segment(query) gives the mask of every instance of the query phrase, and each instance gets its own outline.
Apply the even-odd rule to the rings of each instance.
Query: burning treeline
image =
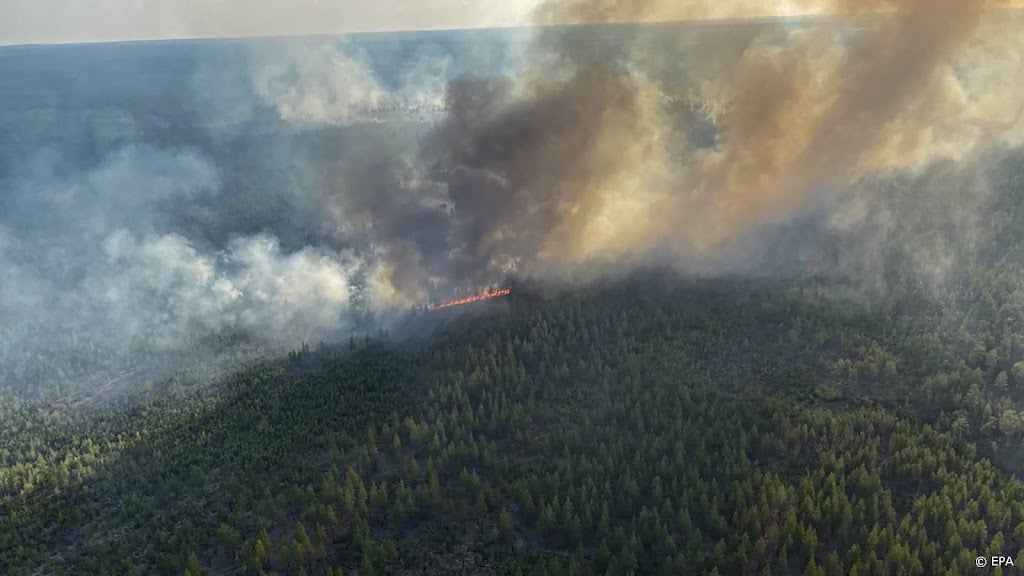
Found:
[[[819,19],[771,20],[758,28],[709,25],[674,45],[650,41],[639,27],[613,27],[588,37],[560,27],[538,28],[522,72],[511,78],[460,77],[447,87],[448,114],[422,144],[420,158],[443,191],[444,216],[431,219],[438,232],[391,242],[391,249],[427,274],[449,278],[457,285],[481,285],[510,270],[529,276],[579,277],[581,273],[621,268],[654,259],[696,269],[764,224],[781,221],[827,201],[841,206],[844,194],[883,174],[912,174],[938,159],[969,160],[985,145],[1019,145],[1024,139],[1020,99],[1010,81],[1021,71],[1022,35],[1017,16],[1007,17],[1006,4],[987,0],[839,0],[803,3]],[[619,23],[765,15],[761,2],[610,1],[550,1],[538,11],[538,23]],[[443,263],[437,261],[437,238],[445,238]],[[405,286],[423,286],[422,280],[405,279]]]
[[[500,288],[494,289],[488,288],[484,288],[480,293],[465,297],[453,299],[441,303],[431,304],[426,307],[429,310],[439,310],[478,302],[509,295],[511,292],[511,288]]]

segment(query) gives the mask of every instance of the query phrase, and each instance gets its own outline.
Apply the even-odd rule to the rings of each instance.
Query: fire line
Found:
[[[432,304],[428,306],[428,310],[438,310],[456,306],[468,304],[506,295],[510,294],[511,288],[501,288],[492,290],[489,288],[485,288],[478,294],[466,297],[449,300],[438,304]]]

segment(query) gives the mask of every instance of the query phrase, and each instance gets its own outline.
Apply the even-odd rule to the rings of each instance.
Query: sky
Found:
[[[126,0],[0,0],[0,45],[99,42],[131,40],[294,35],[381,31],[473,28],[527,25],[537,21],[536,12],[544,0],[383,0]],[[831,0],[682,0],[671,3],[654,3],[671,9],[652,12],[655,19],[688,19],[779,16],[820,13],[836,3]],[[1024,4],[1024,0],[991,0],[998,3]]]
[[[349,0],[0,0],[0,45],[95,42],[153,39],[323,34],[349,32],[507,26],[527,24],[537,0],[504,0],[497,2],[474,0],[397,0],[379,1]]]

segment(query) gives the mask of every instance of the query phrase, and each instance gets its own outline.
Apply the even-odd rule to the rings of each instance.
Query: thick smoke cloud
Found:
[[[745,38],[738,60],[720,76],[699,79],[695,87],[714,99],[700,103],[715,128],[714,144],[697,150],[680,146],[690,126],[672,126],[665,103],[680,97],[663,78],[650,78],[633,66],[656,57],[643,42],[627,37],[619,40],[611,59],[594,57],[605,47],[583,46],[569,35],[542,34],[535,46],[546,69],[533,77],[550,77],[553,63],[562,80],[534,80],[523,97],[488,115],[508,121],[480,122],[471,106],[495,102],[490,87],[482,84],[470,95],[455,93],[447,143],[473,150],[466,158],[453,158],[455,175],[483,168],[489,182],[501,183],[514,209],[502,205],[497,222],[485,216],[482,228],[497,234],[506,226],[524,230],[517,214],[541,206],[545,217],[531,218],[523,236],[536,238],[526,251],[543,259],[576,261],[612,249],[640,254],[667,247],[683,268],[714,254],[764,224],[792,217],[824,194],[846,189],[861,179],[884,172],[919,169],[939,158],[963,159],[994,139],[1019,144],[1021,102],[1001,80],[1020,71],[1020,21],[1007,21],[1001,13],[986,21],[986,13],[995,4],[981,0],[907,1],[899,2],[835,2],[825,13],[868,13],[856,34],[843,33],[847,22],[840,19]],[[707,6],[653,1],[551,2],[539,10],[546,22],[627,22],[699,17]],[[641,209],[611,221],[608,246],[596,241],[590,228],[604,211],[621,215],[614,192],[629,188],[627,182],[637,182],[650,201],[630,190],[628,196]],[[622,147],[621,154],[587,165],[586,156],[600,154],[601,146]],[[576,149],[559,145],[577,135],[586,145]],[[544,161],[523,160],[523,154],[541,150]],[[527,179],[540,172],[546,181],[537,185]],[[552,130],[530,132],[533,121]],[[556,112],[560,104],[581,114]],[[743,14],[746,6],[737,2],[732,11]],[[474,181],[468,188],[477,191],[487,187]],[[581,250],[580,242],[590,242],[594,250]],[[540,193],[542,200],[517,197]],[[465,112],[473,121],[458,123]]]
[[[876,229],[885,210],[856,212],[858,203],[884,203],[890,180],[910,181],[910,186],[932,186],[931,167],[944,160],[957,161],[963,206],[978,208],[988,192],[977,165],[987,147],[1021,145],[1023,103],[1008,80],[1022,73],[1021,20],[1000,3],[983,0],[822,2],[814,8],[831,17],[801,22],[771,22],[756,28],[715,24],[704,38],[674,39],[640,28],[606,28],[596,35],[558,28],[538,30],[528,50],[527,66],[514,76],[461,77],[447,86],[447,115],[424,140],[420,158],[450,204],[450,221],[436,220],[429,236],[447,239],[447,261],[441,275],[457,286],[490,282],[511,270],[525,275],[573,277],[658,259],[695,272],[737,266],[753,238],[780,224],[815,217],[836,236]],[[754,8],[748,3],[681,3],[650,1],[548,2],[537,12],[540,22],[626,23],[743,14]],[[950,268],[950,257],[933,244],[918,243],[922,274],[931,281]],[[946,243],[965,243],[977,233],[967,229],[973,220],[951,212],[957,236]],[[833,263],[843,269],[856,269],[847,253]],[[440,247],[406,238],[432,256]],[[374,220],[394,204],[387,202],[370,211]]]
[[[957,2],[907,2],[843,51],[828,34],[817,30],[796,34],[787,48],[757,47],[743,56],[737,75],[737,96],[725,127],[725,151],[708,159],[698,193],[705,201],[697,210],[706,224],[697,230],[698,249],[715,245],[759,220],[791,212],[814,187],[847,185],[867,164],[899,161],[901,157],[879,156],[877,149],[897,137],[905,159],[921,154],[922,145],[915,142],[930,125],[904,115],[908,104],[929,88],[939,66],[946,65],[979,24],[984,3],[979,1]]]
[[[119,325],[161,347],[172,346],[188,339],[190,334],[223,331],[227,329],[251,331],[282,342],[295,342],[343,328],[351,304],[352,276],[357,263],[343,256],[325,253],[309,248],[287,255],[282,254],[278,242],[268,235],[235,239],[224,253],[213,256],[200,253],[183,238],[172,234],[134,239],[128,231],[118,230],[103,242],[103,254],[106,266],[90,272],[83,282],[83,293],[90,302],[98,303],[107,318],[113,317]]]
[[[660,256],[687,270],[741,266],[750,260],[750,237],[768,225],[813,215],[834,234],[894,239],[882,222],[901,217],[881,196],[893,189],[886,179],[901,177],[904,187],[931,189],[938,181],[925,172],[937,161],[949,159],[968,164],[954,178],[964,199],[946,213],[956,234],[939,241],[913,243],[923,279],[933,282],[949,270],[951,257],[943,245],[973,243],[975,215],[988,191],[975,162],[985,145],[1020,145],[1022,100],[1009,88],[1021,70],[1019,20],[987,17],[983,3],[960,4],[936,14],[922,4],[876,5],[897,10],[863,19],[716,29],[687,39],[651,38],[638,31],[611,30],[594,37],[560,30],[539,32],[529,50],[531,65],[513,76],[459,77],[448,86],[447,116],[424,140],[419,159],[429,169],[429,185],[393,182],[380,190],[397,196],[367,207],[370,222],[402,222],[381,232],[379,243],[401,236],[417,265],[446,249],[442,275],[458,287],[492,281],[506,271],[546,276],[628,265]],[[878,267],[875,254],[852,240],[833,265],[849,270]],[[433,221],[402,218],[404,197],[451,203],[450,219],[430,210],[412,212],[418,216],[433,215]],[[425,231],[425,238],[412,238],[399,230]]]
[[[349,254],[307,248],[285,255],[274,236],[236,236],[222,249],[197,245],[178,233],[165,232],[175,222],[176,205],[199,202],[221,190],[216,169],[194,151],[163,152],[142,148],[120,150],[93,170],[64,180],[53,173],[52,160],[32,167],[31,187],[11,193],[23,218],[4,227],[0,246],[0,265],[4,272],[4,288],[0,293],[0,310],[10,327],[30,327],[45,334],[46,330],[92,333],[116,346],[143,343],[154,349],[173,349],[198,334],[242,331],[257,333],[273,343],[290,343],[344,327],[353,289],[352,280],[361,263]]]
[[[390,314],[433,297],[428,279],[442,269],[445,239],[430,234],[449,225],[442,192],[424,178],[415,158],[419,135],[443,113],[445,83],[461,71],[496,70],[515,57],[514,43],[474,42],[481,50],[462,55],[437,34],[426,36],[411,49],[389,37],[363,43],[319,38],[64,48],[8,49],[0,59],[0,74],[17,82],[0,93],[0,280],[0,387],[41,389],[135,366],[150,371],[159,356],[172,369],[183,364],[175,354],[201,352],[209,360],[231,342],[276,350],[380,328]]]
[[[0,366],[19,368],[88,339],[106,349],[176,350],[225,336],[281,347],[378,326],[389,314],[499,282],[510,274],[545,280],[593,279],[654,262],[696,273],[805,271],[848,274],[883,290],[894,254],[922,282],[941,283],[983,239],[991,152],[1024,145],[1024,98],[1013,82],[1024,74],[1021,17],[984,0],[822,1],[814,9],[831,17],[639,26],[631,22],[752,15],[762,3],[629,1],[577,2],[555,0],[538,9],[538,23],[587,22],[596,26],[410,37],[316,38],[139,47],[127,64],[116,46],[44,55],[38,61],[0,58],[0,75],[27,79],[24,87],[0,94],[0,207]],[[124,73],[87,79],[66,72],[105,61],[119,62]]]

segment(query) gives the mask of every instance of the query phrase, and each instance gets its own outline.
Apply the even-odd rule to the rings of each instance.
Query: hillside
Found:
[[[968,571],[977,555],[1014,554],[1024,537],[1024,486],[985,456],[1017,444],[1019,430],[992,406],[1013,406],[1020,374],[1005,376],[998,350],[1009,343],[981,334],[997,353],[952,357],[949,348],[962,345],[976,316],[967,315],[959,331],[921,330],[951,321],[948,311],[919,307],[915,316],[893,312],[912,301],[871,305],[829,297],[825,281],[687,280],[654,271],[620,283],[539,299],[522,291],[483,313],[457,316],[427,337],[411,340],[361,339],[256,363],[220,381],[183,373],[138,397],[96,406],[87,417],[52,403],[2,403],[0,566],[4,574],[199,574],[448,574],[701,574],[953,574]]]

